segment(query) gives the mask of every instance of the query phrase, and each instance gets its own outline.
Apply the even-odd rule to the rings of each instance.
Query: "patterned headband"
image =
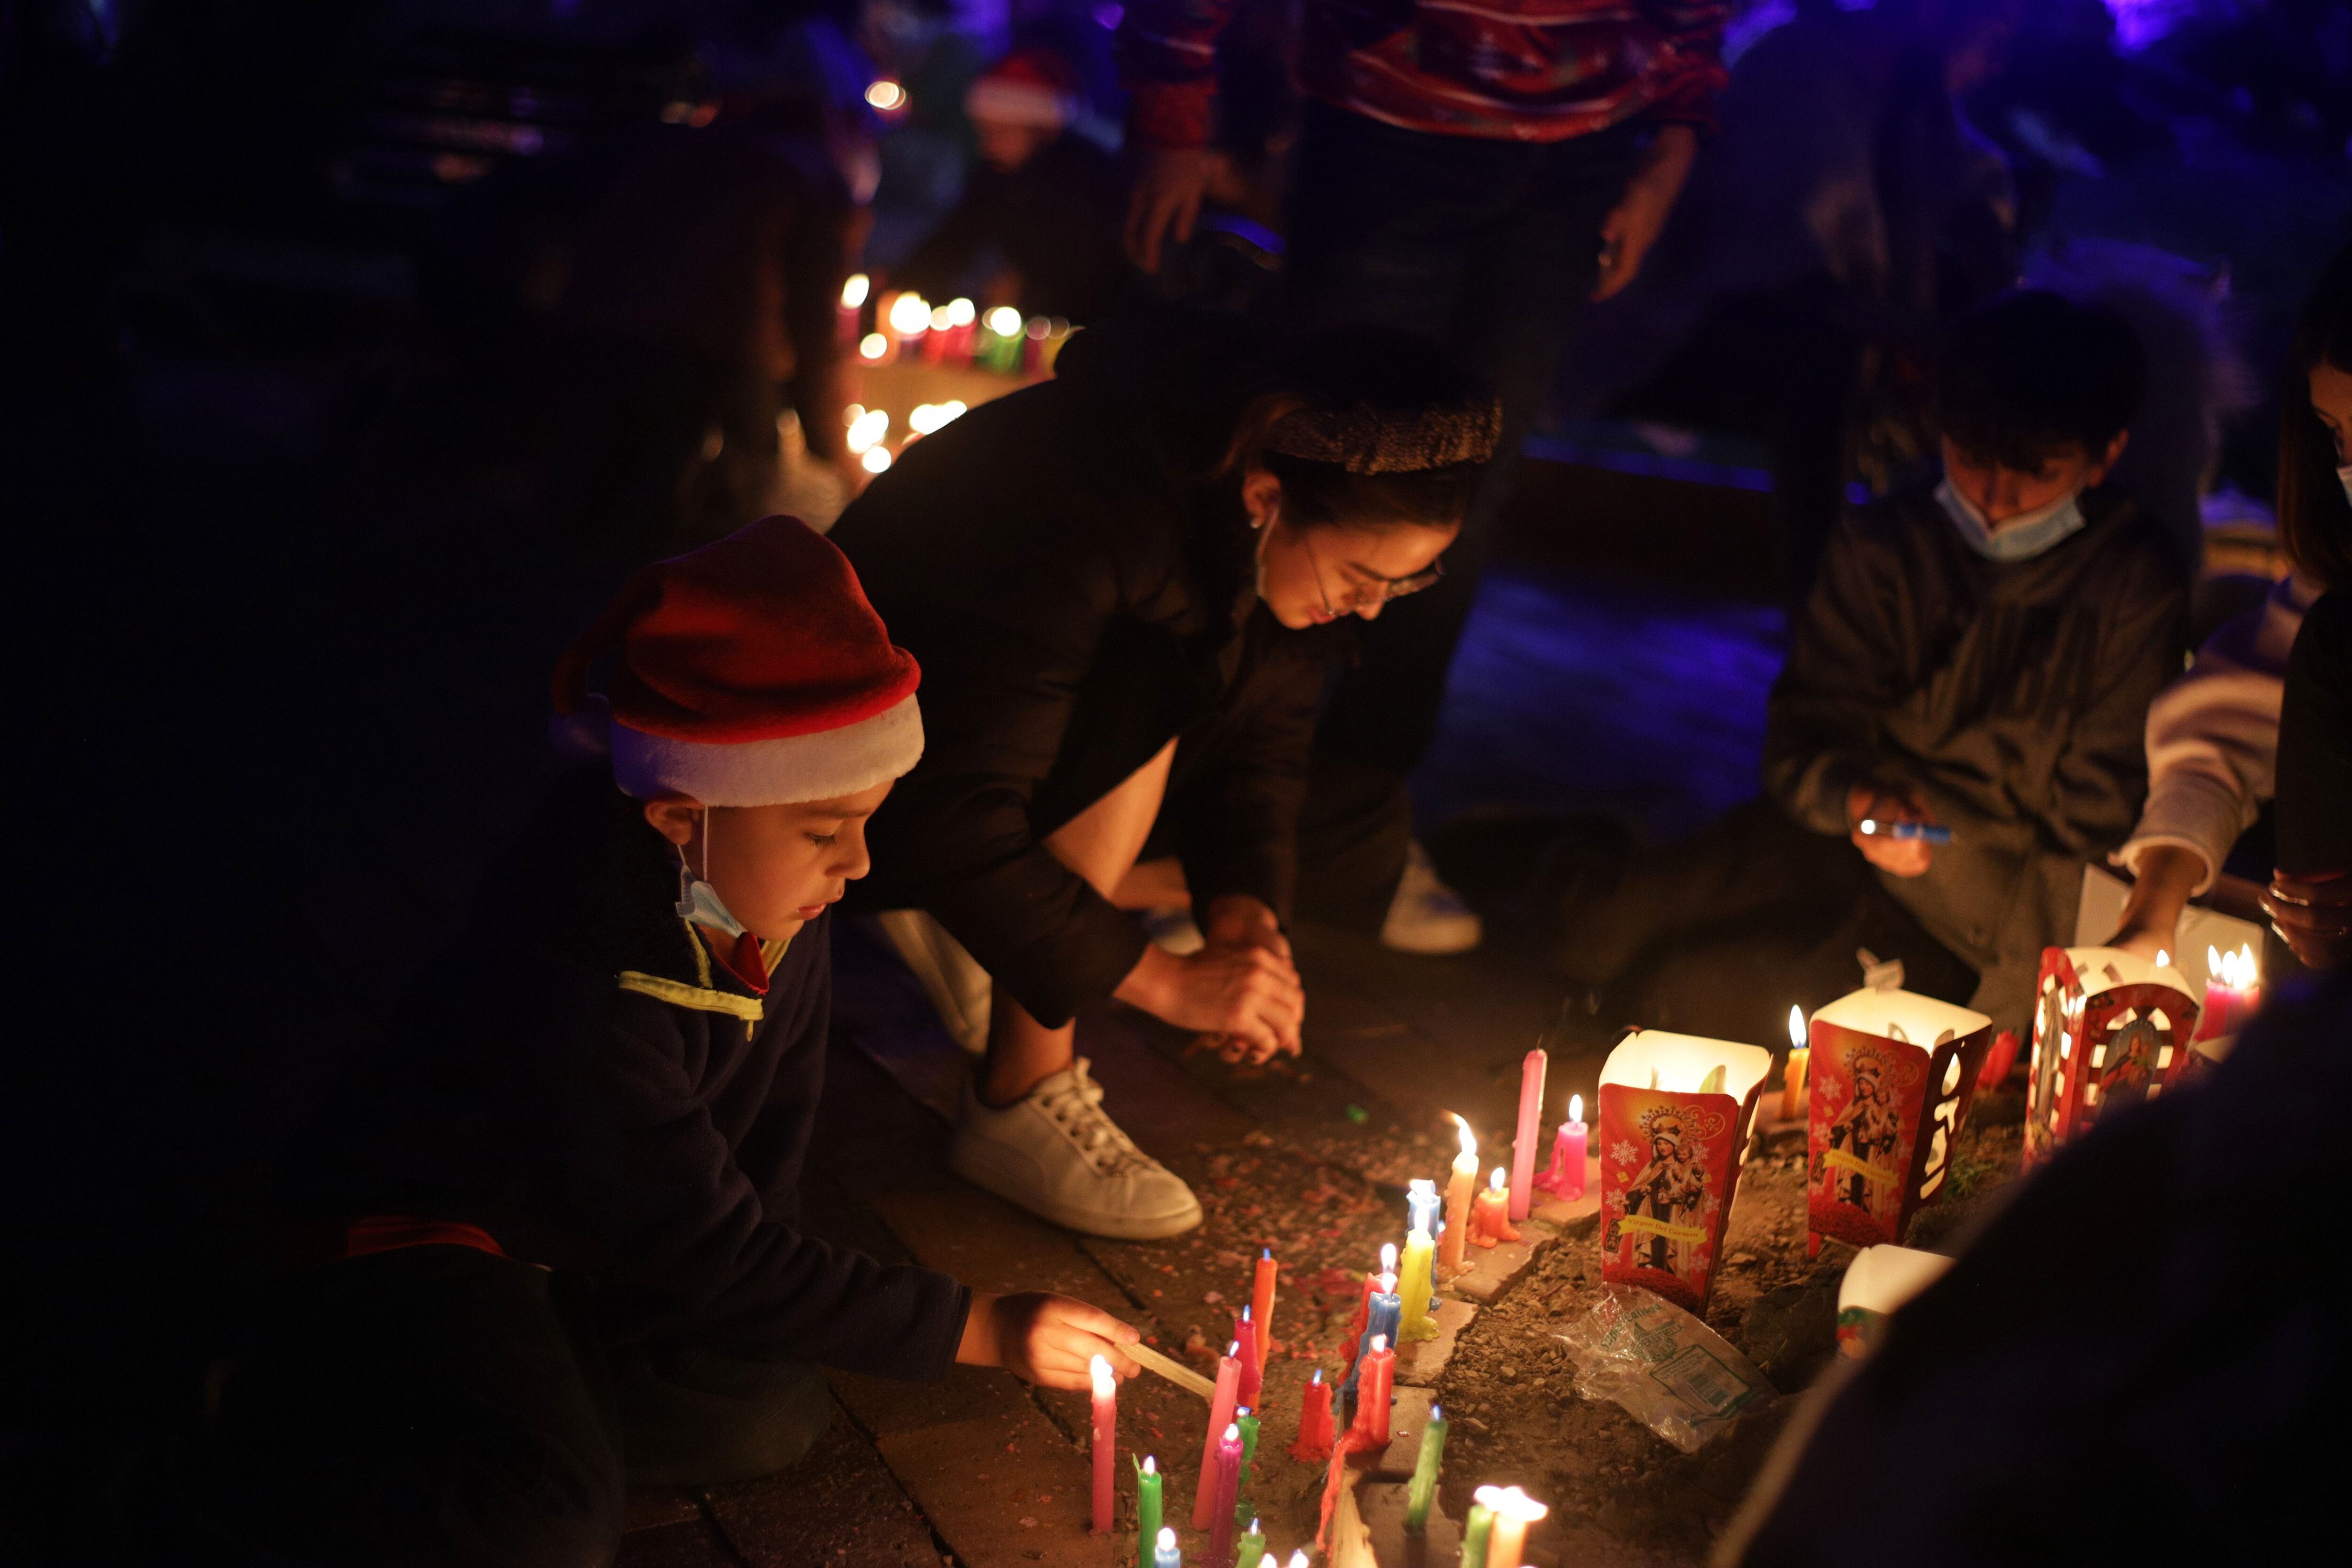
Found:
[[[1380,410],[1362,403],[1342,411],[1297,409],[1276,421],[1266,439],[1270,450],[1299,459],[1339,464],[1350,472],[1365,475],[1420,471],[1491,458],[1498,443],[1502,425],[1499,403],[1490,401],[1477,405],[1409,412]]]

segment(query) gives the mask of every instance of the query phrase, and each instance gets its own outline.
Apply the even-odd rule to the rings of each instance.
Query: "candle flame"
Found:
[[[1240,1342],[1237,1339],[1230,1342],[1226,1354],[1227,1358],[1236,1358]]]
[[[1240,1321],[1246,1322],[1250,1321],[1252,1317],[1252,1310],[1250,1304],[1243,1304],[1240,1314]]]
[[[1467,1121],[1457,1113],[1447,1113],[1457,1124],[1457,1133],[1460,1151],[1464,1158],[1475,1161],[1477,1152],[1477,1142]]]
[[[1383,1243],[1381,1253],[1381,1272],[1386,1274],[1394,1272],[1398,1257],[1398,1249],[1393,1243]]]
[[[1493,1506],[1498,1512],[1530,1524],[1541,1521],[1549,1514],[1549,1507],[1528,1497],[1521,1488],[1513,1486],[1502,1489]]]
[[[870,279],[865,273],[853,273],[845,281],[841,294],[841,304],[845,309],[856,309],[862,307],[867,299],[870,289]]]
[[[1370,1353],[1377,1354],[1385,1351],[1388,1347],[1386,1336],[1376,1334],[1371,1337],[1370,1347]]]
[[[1504,1191],[1507,1184],[1505,1171],[1500,1167],[1495,1167],[1490,1173],[1489,1184],[1491,1191],[1498,1193]]]
[[[2155,963],[2158,968],[2168,967],[2170,960],[2168,950],[2159,949],[2156,954]]]
[[[1295,1551],[1287,1568],[1308,1568],[1308,1555],[1303,1548]]]
[[[1143,1458],[1141,1466],[1142,1473],[1148,1475],[1156,1475],[1156,1457],[1147,1456]]]
[[[1162,1552],[1174,1552],[1177,1544],[1176,1532],[1173,1528],[1163,1526],[1159,1532],[1156,1543],[1159,1550]]]
[[[2218,974],[2221,973],[2223,964],[2222,959],[2216,948],[2209,944],[2208,954],[2208,968],[2209,975]]]
[[[1229,1443],[1239,1443],[1241,1439],[1237,1425],[1229,1423],[1223,1433],[1223,1441]]]
[[[1502,1489],[1492,1484],[1476,1488],[1474,1492],[1474,1500],[1478,1503],[1498,1512],[1502,1495]]]
[[[1433,1402],[1429,1414],[1429,1418],[1433,1421],[1444,1420],[1442,1406]]]
[[[1805,1046],[1808,1038],[1804,1018],[1800,1007],[1792,1005],[1790,1011],[1788,1031],[1791,1047],[1801,1047]]]
[[[1319,1384],[1322,1381],[1322,1371],[1318,1366],[1310,1376],[1310,1384]]]
[[[1097,1397],[1102,1397],[1115,1392],[1116,1380],[1107,1358],[1100,1353],[1090,1356],[1090,1369],[1094,1393]]]
[[[1569,1119],[1570,1122],[1580,1122],[1582,1119],[1582,1104],[1580,1095],[1572,1095],[1570,1101]]]

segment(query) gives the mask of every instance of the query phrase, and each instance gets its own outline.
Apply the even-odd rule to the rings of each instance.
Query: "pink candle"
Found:
[[[1533,1190],[1533,1178],[1540,1132],[1541,1112],[1548,1063],[1548,1055],[1540,1047],[1529,1051],[1523,1060],[1522,1084],[1508,1199],[1508,1217],[1514,1222],[1529,1216]]]
[[[1244,1306],[1234,1320],[1234,1339],[1241,1366],[1236,1405],[1255,1408],[1258,1405],[1263,1378],[1258,1338],[1250,1306]]]
[[[2209,946],[2209,973],[2203,1005],[2194,1035],[2200,1040],[2236,1035],[2260,1007],[2260,990],[2256,960],[2248,943],[2238,952],[2224,954]]]
[[[1384,1336],[1374,1336],[1370,1350],[1366,1353],[1360,1377],[1356,1426],[1365,1433],[1370,1447],[1385,1447],[1390,1440],[1393,1384],[1394,1354]]]
[[[1214,1482],[1213,1516],[1211,1521],[1211,1549],[1208,1561],[1214,1568],[1229,1568],[1232,1560],[1240,1472],[1244,1447],[1238,1426],[1228,1422],[1214,1444]]]
[[[1572,1201],[1582,1198],[1585,1187],[1588,1156],[1588,1128],[1582,1120],[1580,1096],[1572,1095],[1570,1103],[1570,1119],[1559,1127],[1559,1142],[1565,1146],[1565,1164],[1558,1192],[1562,1198]]]
[[[1093,1531],[1097,1534],[1109,1532],[1113,1526],[1114,1483],[1113,1464],[1116,1447],[1117,1382],[1107,1358],[1097,1353],[1091,1358],[1093,1429],[1092,1433]]]
[[[1235,1345],[1219,1361],[1213,1390],[1192,1519],[1194,1531],[1209,1529],[1215,1500],[1216,1471],[1220,1436],[1232,1424],[1236,1405],[1241,1365]],[[1225,1510],[1230,1524],[1230,1502]],[[1238,1428],[1234,1429],[1238,1444]]]

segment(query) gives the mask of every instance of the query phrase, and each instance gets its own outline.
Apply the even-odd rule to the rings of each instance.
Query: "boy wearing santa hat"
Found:
[[[625,1480],[706,1485],[771,1472],[799,1458],[824,1431],[830,1403],[817,1366],[933,1380],[951,1363],[1004,1366],[1047,1386],[1084,1388],[1092,1354],[1127,1373],[1135,1331],[1083,1302],[1041,1293],[992,1296],[921,1268],[885,1265],[802,1234],[794,1195],[819,1102],[829,1004],[828,908],[867,867],[864,823],[922,751],[915,661],[893,645],[839,551],[793,519],[772,517],[704,550],[646,568],[563,658],[554,679],[561,726],[605,741],[611,758],[577,770],[551,796],[519,861],[488,880],[473,931],[332,1104],[305,1155],[282,1289],[221,1383],[207,1434],[208,1519],[234,1547],[275,1560],[569,1563],[607,1561],[619,1536]],[[587,692],[590,662],[618,650],[603,698]]]

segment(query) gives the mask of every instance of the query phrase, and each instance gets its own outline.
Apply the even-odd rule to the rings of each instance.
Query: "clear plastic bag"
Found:
[[[1553,1331],[1578,1364],[1577,1392],[1587,1399],[1613,1401],[1684,1453],[1693,1453],[1733,1425],[1741,1411],[1759,1398],[1776,1395],[1768,1380],[1744,1355],[1693,1315],[1648,1289],[1605,1285],[1591,1310]]]

